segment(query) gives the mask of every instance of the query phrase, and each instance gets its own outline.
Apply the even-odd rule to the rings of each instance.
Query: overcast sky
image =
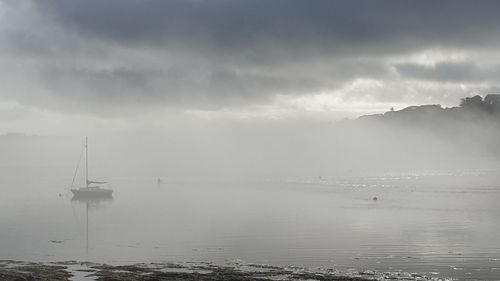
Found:
[[[14,132],[54,134],[99,128],[104,129],[167,123],[171,120],[220,119],[279,119],[283,120],[312,119],[331,120],[417,104],[441,103],[445,106],[456,105],[461,96],[499,92],[500,62],[500,1],[331,1],[261,0],[242,1],[174,0],[0,0],[0,133]]]

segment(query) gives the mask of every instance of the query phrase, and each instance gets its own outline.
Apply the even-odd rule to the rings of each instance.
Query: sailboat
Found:
[[[90,198],[95,197],[99,198],[106,197],[112,197],[113,189],[102,188],[99,184],[106,184],[106,182],[98,181],[93,181],[89,180],[88,173],[88,137],[85,138],[86,172],[86,186],[76,189],[71,189],[71,193],[72,192],[75,198]]]

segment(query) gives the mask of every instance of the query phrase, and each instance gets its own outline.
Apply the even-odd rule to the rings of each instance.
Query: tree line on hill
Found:
[[[398,111],[391,110],[383,114],[367,115],[359,117],[360,120],[373,120],[404,123],[405,122],[412,122],[426,124],[431,125],[441,121],[453,123],[460,122],[475,122],[500,123],[500,94],[489,94],[484,97],[478,95],[462,98],[458,107],[450,107],[444,108],[438,104],[415,106],[410,106]]]

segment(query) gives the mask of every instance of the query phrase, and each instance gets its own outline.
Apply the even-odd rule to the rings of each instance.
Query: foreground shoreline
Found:
[[[270,280],[307,280],[330,281],[356,281],[379,280],[407,280],[422,281],[429,280],[436,281],[453,279],[444,279],[413,273],[405,273],[401,272],[393,273],[380,273],[371,271],[357,272],[359,271],[340,272],[334,269],[310,269],[295,267],[280,267],[267,265],[249,264],[235,262],[227,265],[217,265],[210,263],[141,263],[122,265],[112,265],[89,262],[66,261],[62,262],[39,263],[8,260],[0,260],[0,281],[80,281],[86,280],[109,281],[145,281],[168,280],[185,281],[200,280],[205,281],[228,280],[242,280],[246,281],[257,280],[263,281]]]

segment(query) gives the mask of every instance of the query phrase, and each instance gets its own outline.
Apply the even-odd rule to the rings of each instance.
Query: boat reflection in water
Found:
[[[86,224],[85,228],[86,254],[88,259],[89,251],[89,209],[96,209],[103,204],[113,201],[113,197],[109,194],[103,193],[104,194],[95,193],[93,194],[87,194],[83,195],[79,194],[73,196],[71,200],[71,204],[85,204],[85,216]]]
[[[113,201],[114,198],[110,195],[106,194],[102,195],[88,195],[88,194],[84,196],[79,195],[75,195],[71,198],[71,202],[74,203],[83,204],[87,204],[91,206],[92,207],[97,207],[103,204],[104,203]]]

